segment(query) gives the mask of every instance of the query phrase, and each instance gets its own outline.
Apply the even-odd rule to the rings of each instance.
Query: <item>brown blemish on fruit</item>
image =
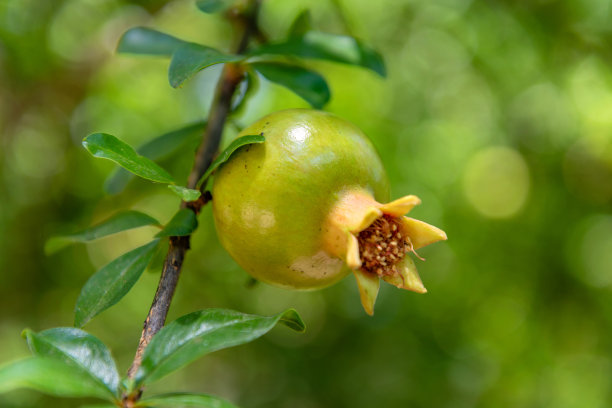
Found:
[[[397,265],[405,256],[407,251],[412,251],[412,246],[409,237],[405,236],[401,231],[400,217],[396,217],[386,214],[377,219],[367,228],[359,233],[358,237],[359,249],[359,255],[362,262],[361,270],[368,273],[378,275],[379,277],[396,275],[400,272],[397,269]]]

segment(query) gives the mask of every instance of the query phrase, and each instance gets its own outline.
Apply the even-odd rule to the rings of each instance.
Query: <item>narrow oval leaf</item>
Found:
[[[233,113],[238,112],[246,105],[246,101],[254,94],[258,87],[257,76],[252,74],[248,72],[245,72],[243,78],[239,83],[237,87],[236,91],[233,96],[231,104],[231,112]]]
[[[55,358],[80,368],[91,378],[106,387],[115,396],[119,397],[119,375],[114,361],[107,347],[98,338],[79,329],[64,327],[60,328],[54,328],[37,333],[30,330],[24,331],[29,347],[33,354],[43,357],[50,357]]]
[[[185,407],[221,408],[238,408],[237,406],[223,399],[205,394],[199,393],[169,393],[154,396],[140,400],[139,403],[145,406],[166,407],[176,408]]]
[[[136,27],[130,29],[124,33],[119,42],[117,49],[118,52],[140,54],[170,56],[178,47],[188,43],[170,35],[145,27]]]
[[[149,159],[136,153],[133,148],[124,142],[111,135],[102,133],[95,133],[86,137],[83,141],[83,145],[93,156],[110,160],[116,163],[132,173],[143,178],[156,182],[172,184],[174,181],[171,175],[165,170]]]
[[[209,14],[219,12],[224,10],[232,6],[235,0],[196,0],[196,4],[199,9],[204,12]]]
[[[141,275],[155,252],[159,240],[155,240],[147,244],[122,255],[103,267],[90,278],[81,290],[75,309],[75,326],[81,327],[98,314],[117,303],[132,287]]]
[[[206,171],[199,180],[197,184],[198,188],[201,187],[202,183],[207,180],[214,170],[227,161],[234,152],[239,148],[246,145],[256,143],[262,143],[266,140],[263,134],[260,135],[246,135],[236,139],[214,160]]]
[[[220,309],[208,309],[186,315],[169,324],[153,337],[143,356],[142,364],[135,378],[136,385],[153,382],[210,352],[250,342],[262,336],[272,329],[277,323],[281,323],[295,330],[303,331],[305,327],[303,322],[297,313],[291,309],[283,313],[268,317],[244,314],[236,311]]]
[[[298,66],[280,63],[269,63],[260,62],[251,64],[257,71],[270,81],[286,87],[308,102],[309,104],[318,109],[322,108],[330,99],[330,90],[324,78],[319,74],[313,71]]]
[[[51,395],[63,397],[96,397],[106,400],[111,400],[115,397],[107,388],[84,373],[82,369],[68,364],[58,359],[39,357],[32,357],[9,363],[0,367],[0,394],[21,388],[30,388]]]
[[[137,211],[126,211],[117,214],[94,226],[76,233],[68,235],[51,237],[45,244],[45,253],[48,255],[57,251],[72,243],[81,242],[87,242],[123,231],[140,227],[152,225],[159,226],[160,222],[148,215]]]
[[[185,149],[189,148],[192,144],[195,148],[201,139],[206,123],[205,121],[200,121],[156,137],[145,143],[136,149],[137,153],[154,161],[170,157]],[[105,182],[104,187],[106,192],[112,194],[116,194],[122,191],[133,176],[131,173],[122,168],[116,168],[109,176]]]
[[[197,200],[201,196],[201,192],[198,190],[190,189],[185,187],[173,185],[168,185],[168,188],[180,197],[183,201],[188,202]]]
[[[305,58],[320,59],[364,67],[373,71],[383,77],[386,77],[386,70],[383,59],[379,53],[352,37],[313,31],[310,31],[300,37],[293,37],[284,42],[268,44],[263,45],[251,52],[250,55],[290,55]]]
[[[176,152],[180,148],[189,144],[193,144],[201,140],[207,121],[199,121],[164,134],[149,141],[138,147],[137,152],[142,155],[152,160],[158,160],[167,157]]]
[[[163,229],[163,230],[156,234],[156,237],[184,236],[189,235],[197,228],[198,224],[196,214],[192,211],[188,209],[180,209],[173,217]]]
[[[222,53],[215,49],[201,45],[192,43],[188,43],[178,48],[173,54],[168,73],[170,85],[175,88],[181,86],[185,81],[198,72],[205,68],[216,64],[223,63],[240,61],[244,57]]]

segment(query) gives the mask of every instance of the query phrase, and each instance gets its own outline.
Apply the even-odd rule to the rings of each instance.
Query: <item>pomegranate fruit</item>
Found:
[[[244,146],[235,152],[230,159],[217,170],[213,186],[213,212],[218,235],[222,244],[239,265],[255,278],[274,285],[295,289],[314,289],[326,287],[340,280],[352,271],[356,278],[363,307],[371,315],[381,279],[400,288],[426,293],[412,260],[407,254],[433,242],[446,239],[446,235],[442,230],[404,215],[421,201],[415,196],[409,195],[388,203],[389,185],[381,160],[367,137],[354,125],[332,114],[315,110],[296,109],[272,113],[242,131],[241,135],[264,134],[265,143]]]

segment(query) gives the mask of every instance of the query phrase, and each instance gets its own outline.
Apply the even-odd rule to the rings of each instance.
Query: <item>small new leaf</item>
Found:
[[[72,243],[83,242],[88,242],[94,240],[123,231],[140,227],[152,225],[159,226],[160,222],[146,214],[136,211],[126,211],[117,214],[102,222],[92,227],[76,233],[68,235],[51,237],[45,244],[45,253],[48,255],[57,251]]]
[[[122,255],[103,267],[90,278],[81,290],[75,309],[75,327],[81,327],[98,314],[117,303],[131,289],[143,272],[155,252],[159,240],[155,240],[147,244]]]
[[[210,66],[221,63],[234,62],[242,60],[243,56],[232,55],[223,53],[215,49],[198,44],[188,43],[177,48],[173,55],[171,60],[168,74],[170,85],[175,88],[179,87],[188,79],[201,70]]]
[[[170,57],[175,50],[182,45],[188,43],[170,35],[145,27],[135,27],[125,32],[121,38],[116,51],[123,53],[127,53],[153,55],[165,56]]]
[[[250,64],[257,71],[270,81],[286,87],[305,100],[313,107],[319,109],[323,107],[330,99],[330,90],[324,78],[319,74],[313,71],[298,66],[281,63],[272,63],[259,62]]]
[[[266,140],[263,134],[260,135],[246,135],[236,139],[214,160],[206,171],[199,180],[197,184],[198,188],[207,180],[214,170],[227,161],[234,152],[241,147],[250,144],[258,143],[262,143]]]
[[[198,226],[197,218],[194,212],[188,209],[179,209],[177,212],[164,228],[156,236],[157,238],[175,236],[183,236],[190,235]]]
[[[167,407],[171,408],[182,407],[224,408],[238,408],[237,406],[220,398],[205,394],[197,393],[169,393],[167,394],[162,394],[143,399],[138,402],[144,406],[151,407]]]
[[[304,331],[305,327],[303,322],[297,313],[291,309],[279,314],[270,317],[244,314],[236,311],[220,309],[208,309],[186,315],[169,324],[154,336],[145,351],[141,366],[135,377],[136,386],[146,383],[151,383],[203,356],[214,351],[247,343],[261,337],[273,328],[276,324],[281,323],[295,330]]]
[[[201,193],[199,190],[190,189],[185,187],[173,185],[168,185],[168,188],[181,198],[183,201],[188,202],[197,200],[200,197]]]
[[[149,159],[136,153],[134,149],[124,142],[111,135],[102,133],[95,133],[86,137],[83,141],[83,145],[93,156],[110,160],[136,175],[149,180],[161,183],[174,184],[174,180],[168,172]]]
[[[119,375],[114,361],[107,347],[96,337],[76,328],[62,327],[64,328],[55,328],[36,333],[30,330],[24,331],[30,349],[34,355],[59,359],[67,364],[75,366],[83,370],[88,379],[93,379],[105,387],[114,395],[119,397]]]
[[[16,389],[25,388],[33,389],[50,395],[62,397],[95,397],[106,400],[113,400],[114,396],[105,386],[92,379],[81,369],[58,359],[45,357],[31,357],[9,363],[0,367],[0,393],[8,392]]]

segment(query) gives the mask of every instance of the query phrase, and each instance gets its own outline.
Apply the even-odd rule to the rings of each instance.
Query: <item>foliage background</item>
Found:
[[[317,29],[338,33],[348,31],[376,47],[385,57],[389,73],[386,81],[360,68],[321,62],[308,64],[326,76],[333,94],[327,109],[354,122],[372,138],[390,174],[394,198],[411,192],[424,200],[413,215],[446,230],[450,241],[421,250],[427,261],[418,265],[430,294],[422,296],[383,287],[373,319],[363,314],[352,278],[324,291],[295,293],[261,284],[248,288],[248,277],[219,246],[208,207],[203,211],[169,319],[206,307],[223,307],[269,315],[294,305],[310,327],[304,336],[280,327],[255,343],[215,353],[156,385],[155,391],[203,391],[223,396],[245,407],[532,407],[605,407],[611,404],[612,303],[612,80],[609,25],[612,4],[604,0],[542,0],[529,2],[469,0],[398,1],[335,0],[303,1],[265,0],[261,18],[262,29],[273,39],[282,38],[297,13],[309,6]],[[176,209],[178,200],[168,189],[135,179],[122,195],[105,196],[102,184],[114,165],[90,157],[79,141],[93,130],[114,134],[133,145],[206,116],[219,67],[208,69],[180,90],[170,89],[166,79],[167,60],[113,54],[118,37],[130,26],[146,24],[183,38],[227,50],[231,27],[220,18],[198,12],[192,1],[96,0],[2,0],[0,9],[0,362],[29,354],[19,331],[71,325],[78,290],[96,269],[130,248],[146,242],[154,230],[145,228],[45,256],[42,247],[49,235],[77,230],[126,208],[142,210],[166,222]],[[160,270],[152,266],[126,298],[85,327],[110,345],[123,373],[131,361]],[[273,110],[307,106],[293,94],[261,79],[259,92],[235,121],[242,126]],[[0,396],[2,407],[76,407],[88,401],[56,399],[25,391]],[[186,177],[193,155],[187,150],[181,159],[166,162],[180,181]],[[225,138],[229,140],[236,134],[230,125]]]

